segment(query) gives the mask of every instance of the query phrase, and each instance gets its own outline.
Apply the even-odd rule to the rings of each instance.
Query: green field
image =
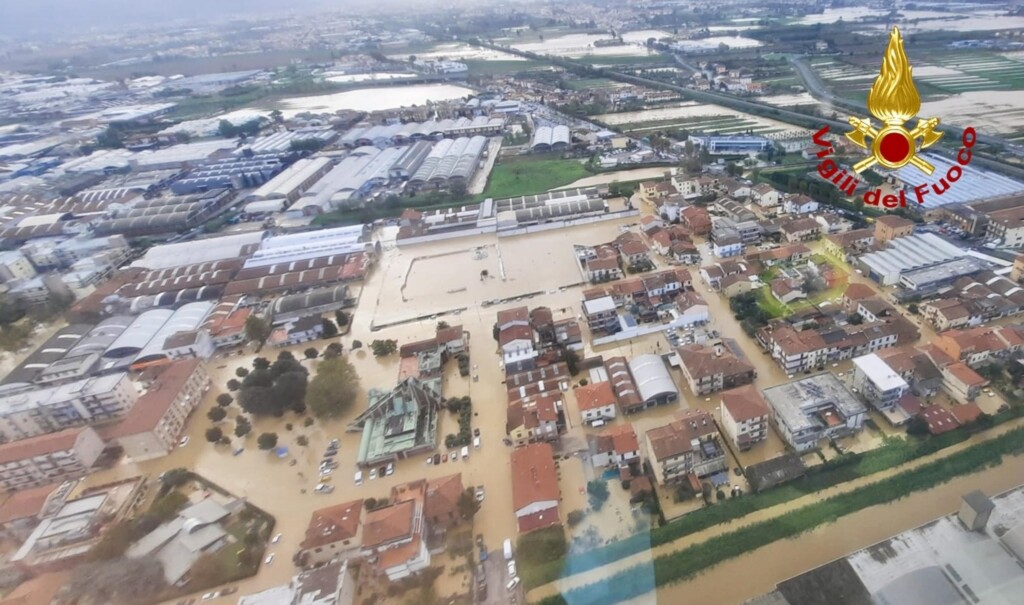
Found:
[[[605,89],[609,89],[619,87],[618,83],[612,80],[604,78],[583,78],[572,80],[566,80],[566,85],[569,89],[578,91],[582,90]]]
[[[494,167],[490,175],[484,192],[476,197],[479,199],[491,198],[498,199],[540,193],[569,184],[590,174],[580,161],[562,159],[556,154],[548,155],[528,155],[501,159]]]
[[[636,64],[664,64],[673,62],[672,56],[660,54],[646,55],[621,56],[613,55],[588,55],[571,59],[577,62],[592,65],[609,65],[616,66]]]
[[[914,77],[917,82],[925,82],[944,91],[952,93],[986,90],[1024,90],[1024,63],[995,53],[969,50],[939,54],[929,57],[929,64],[960,72],[956,74],[939,74]]]
[[[501,76],[544,67],[544,65],[535,61],[529,60],[482,60],[477,59],[463,61],[468,67],[468,72],[470,76]]]

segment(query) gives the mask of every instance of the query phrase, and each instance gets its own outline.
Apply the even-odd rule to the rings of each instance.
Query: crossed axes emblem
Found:
[[[915,148],[917,139],[921,138],[921,149],[927,148],[937,142],[944,134],[934,130],[939,123],[939,118],[920,119],[914,129],[909,131],[901,124],[888,124],[881,130],[876,129],[869,120],[863,120],[856,117],[850,117],[849,122],[855,130],[845,133],[846,138],[863,149],[872,150],[872,155],[857,163],[852,167],[857,174],[879,162],[888,167],[897,167],[910,163],[928,175],[934,173],[934,165],[915,155]],[[882,138],[888,136],[904,136],[909,146],[908,157],[901,162],[887,161],[880,157],[877,147]],[[870,148],[865,139],[870,137],[874,142]]]

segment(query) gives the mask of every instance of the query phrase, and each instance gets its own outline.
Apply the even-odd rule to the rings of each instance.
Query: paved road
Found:
[[[481,564],[486,578],[486,599],[481,599],[480,583],[477,583],[477,596],[474,602],[484,605],[517,605],[525,602],[521,583],[510,593],[507,589],[507,585],[511,578],[508,574],[507,563],[504,558],[502,549],[489,552],[488,559]]]

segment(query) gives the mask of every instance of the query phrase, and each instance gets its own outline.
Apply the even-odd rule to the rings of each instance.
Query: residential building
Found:
[[[0,444],[0,485],[10,490],[26,488],[80,477],[86,474],[103,452],[105,444],[96,431],[89,427],[80,427]]]
[[[977,373],[967,363],[957,362],[939,367],[943,377],[943,389],[955,400],[962,403],[973,401],[990,382]]]
[[[513,508],[516,516],[518,529],[521,534],[561,523],[558,508],[560,493],[557,475],[554,464],[554,451],[548,443],[536,443],[514,449],[511,454]]]
[[[1004,326],[977,327],[941,332],[933,342],[935,346],[955,361],[962,361],[974,369],[995,360],[1008,357],[1020,351],[1024,345],[1024,330],[1021,326],[1008,325]]]
[[[721,428],[737,448],[742,451],[750,449],[754,444],[767,439],[770,410],[759,389],[752,385],[747,385],[725,391],[721,395],[722,403],[720,411],[721,423]]]
[[[505,310],[497,312],[497,325],[499,332],[514,326],[529,326],[529,310],[527,306],[523,306]]]
[[[815,219],[808,217],[803,217],[784,221],[780,226],[781,231],[788,242],[803,242],[817,239],[821,233],[821,226]]]
[[[560,435],[558,425],[558,412],[562,405],[560,396],[555,394],[545,394],[518,399],[510,403],[507,410],[506,433],[515,447],[539,441],[553,441],[558,439]]]
[[[1024,206],[1018,205],[1014,207],[988,213],[989,222],[987,226],[986,234],[988,238],[1002,241],[1002,245],[1009,248],[1024,249]]]
[[[610,382],[604,381],[577,387],[575,391],[578,409],[584,424],[602,423],[615,418],[616,412],[617,398]]]
[[[666,425],[649,430],[645,434],[645,444],[649,461],[658,483],[667,485],[687,480],[696,485],[695,492],[700,490],[699,481],[690,478],[691,474],[697,479],[728,469],[728,464],[724,450],[718,440],[718,432],[713,418],[707,412],[697,409],[688,409],[677,414],[673,420]]]
[[[694,395],[703,395],[752,383],[756,376],[755,368],[744,358],[739,357],[722,344],[707,345],[696,344],[680,347],[676,350],[682,373]]]
[[[865,399],[874,407],[888,417],[893,413],[899,401],[909,389],[909,385],[899,373],[894,370],[875,353],[854,358],[854,385]]]
[[[761,207],[769,208],[778,206],[781,199],[780,193],[769,185],[765,183],[761,183],[751,188],[751,199]]]
[[[314,567],[336,559],[345,560],[359,556],[362,545],[363,519],[365,515],[363,499],[352,501],[315,510],[312,514],[295,560],[301,567]]]
[[[499,332],[498,341],[502,352],[503,362],[506,372],[518,372],[531,369],[535,366],[535,360],[538,354],[537,350],[534,348],[535,338],[534,330],[529,326],[514,325]]]
[[[19,390],[0,396],[0,441],[9,441],[28,438],[80,425],[97,423],[113,419],[123,414],[135,404],[139,395],[125,372],[98,376],[60,385],[28,390]]]
[[[688,206],[679,211],[679,218],[682,224],[686,226],[693,235],[698,236],[706,236],[711,230],[712,224],[710,216],[706,209],[698,206]]]
[[[438,534],[450,527],[459,524],[463,520],[458,503],[465,490],[460,472],[426,481],[424,517],[432,534]]]
[[[598,298],[584,301],[582,305],[587,324],[592,333],[609,334],[619,331],[620,327],[618,312],[615,302],[611,296],[605,296]]]
[[[787,195],[783,205],[784,212],[788,214],[806,214],[818,211],[819,207],[818,202],[803,194]]]
[[[627,467],[634,462],[640,462],[640,451],[638,439],[633,424],[625,423],[608,428],[597,434],[588,434],[587,438],[592,465],[596,468],[615,466],[621,469]]]
[[[244,596],[239,599],[238,605],[352,605],[356,602],[357,586],[347,560],[337,560],[298,574],[292,578],[289,584],[270,588],[259,593]]]
[[[365,513],[362,531],[362,555],[376,574],[386,576],[389,581],[397,581],[423,571],[430,566],[431,554],[428,548],[426,536],[427,529],[424,519],[425,494],[422,485],[406,484],[392,489],[390,505]]]
[[[126,456],[137,462],[168,454],[176,447],[187,418],[198,407],[210,385],[210,380],[203,362],[196,359],[176,361],[157,369],[157,375],[148,385],[145,392],[121,421],[114,425],[101,429],[104,438],[108,443],[115,441],[123,449]]]
[[[275,329],[268,340],[268,344],[281,347],[292,346],[321,338],[323,334],[323,321],[320,315],[308,315],[287,323],[280,327]]]
[[[832,373],[822,373],[766,389],[763,394],[771,409],[775,425],[783,439],[799,453],[816,448],[821,440],[842,437],[860,430],[867,415],[867,409]]]
[[[874,235],[877,242],[885,244],[896,238],[914,234],[913,233],[915,222],[898,216],[889,214],[877,218],[874,227]]]
[[[844,260],[849,260],[854,256],[868,250],[875,243],[874,230],[866,228],[839,233],[831,233],[824,236],[824,247],[826,252]]]
[[[712,253],[719,258],[726,258],[741,255],[743,250],[743,244],[741,240],[738,236],[723,236],[712,242]]]
[[[623,278],[623,273],[617,258],[607,257],[605,258],[594,258],[586,261],[586,269],[589,281],[596,282],[608,281]]]
[[[0,283],[31,279],[36,276],[36,270],[26,257],[21,252],[14,250],[0,252]]]

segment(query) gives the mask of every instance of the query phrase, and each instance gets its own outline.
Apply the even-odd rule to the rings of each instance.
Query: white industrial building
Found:
[[[554,126],[542,126],[537,128],[534,133],[531,143],[531,149],[536,152],[542,152],[562,150],[569,146],[571,138],[571,134],[568,126],[562,125]]]
[[[968,252],[931,233],[923,233],[897,238],[891,241],[886,249],[861,256],[859,261],[868,276],[883,286],[895,285],[900,282],[903,275],[914,270],[941,268],[953,261],[968,258]],[[979,265],[973,271],[981,270],[983,266]],[[967,273],[958,273],[957,278]]]
[[[669,403],[676,401],[679,396],[679,391],[671,377],[664,361],[658,355],[650,354],[636,355],[628,364],[640,397],[643,401],[643,407],[652,407]]]
[[[192,302],[175,310],[165,309],[155,309],[147,311],[138,316],[110,345],[103,354],[103,358],[106,363],[116,366],[130,366],[134,369],[139,369],[151,363],[164,361],[169,358],[165,346],[167,339],[176,333],[194,331],[198,329],[214,307],[214,302]]]
[[[296,141],[315,140],[325,144],[337,137],[337,133],[331,129],[315,129],[311,128],[291,131],[281,131],[257,138],[249,144],[235,151],[235,155],[244,155],[249,149],[254,154],[269,153],[286,153],[292,150],[292,143]]]
[[[261,267],[283,263],[290,263],[315,258],[359,252],[365,250],[366,244],[359,241],[363,232],[361,224],[309,232],[274,236],[266,238],[255,253],[245,261],[245,268]]]
[[[504,119],[500,117],[477,116],[473,118],[462,117],[453,119],[433,120],[422,122],[399,123],[355,128],[342,136],[339,142],[348,147],[371,145],[382,147],[417,140],[465,137],[479,135],[499,135],[504,127]]]
[[[418,168],[409,179],[409,186],[420,188],[427,187],[443,188],[457,180],[468,181],[476,170],[487,144],[487,139],[481,135],[470,138],[445,139],[437,143]]]
[[[304,192],[330,171],[333,165],[331,159],[326,157],[318,157],[307,159],[300,159],[249,195],[247,199],[256,201],[282,199],[291,204],[298,200]],[[250,212],[247,205],[246,212]]]
[[[928,188],[923,200],[925,210],[952,204],[963,204],[1017,194],[1024,192],[1024,183],[998,173],[987,170],[974,163],[968,168],[962,169],[960,178],[947,189],[941,196],[932,191],[931,186],[940,176],[944,177],[952,166],[959,166],[955,160],[931,153],[926,153],[919,156],[935,166],[935,173],[929,176],[910,164],[895,171],[896,178],[908,187],[907,197],[913,197],[913,188],[923,184]]]

